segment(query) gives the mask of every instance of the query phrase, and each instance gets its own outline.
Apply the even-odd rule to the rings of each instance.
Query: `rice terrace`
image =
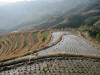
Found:
[[[80,37],[76,34],[71,31],[54,31],[46,30],[48,31],[43,31],[25,32],[13,32],[8,34],[0,35],[1,39],[0,44],[1,50],[0,48],[0,53],[2,54],[0,57],[0,75],[67,75],[65,74],[72,75],[99,75],[100,73],[100,49],[96,47],[95,47],[89,43],[84,39]],[[3,37],[6,36],[5,38]],[[92,69],[91,67],[92,65]]]
[[[100,0],[0,0],[0,75],[100,75]]]

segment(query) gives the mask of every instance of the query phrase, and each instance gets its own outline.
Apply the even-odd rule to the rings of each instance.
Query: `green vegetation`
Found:
[[[82,32],[88,32],[89,35],[97,41],[100,42],[100,26],[82,26],[78,29]]]
[[[96,23],[100,18],[100,16],[92,16],[94,17],[90,17],[86,19],[84,23],[87,25],[92,26],[90,25],[95,25],[95,21]]]
[[[47,39],[50,32],[51,31],[43,31],[42,34],[44,39],[42,40],[45,41]]]
[[[99,20],[93,25],[99,26],[100,24],[100,20]]]
[[[72,31],[73,28],[78,29],[78,27],[80,31],[83,32],[88,32],[88,33],[90,36],[91,37],[97,41],[100,42],[100,0],[97,0],[97,1],[92,4],[93,5],[89,4],[91,5],[81,6],[81,9],[80,7],[74,8],[70,11],[68,12],[70,13],[68,17],[67,14],[68,14],[67,12],[65,17],[65,14],[60,17],[63,18],[65,19],[60,23],[56,24],[57,25],[53,28],[56,30],[68,30],[69,27]]]
[[[85,14],[87,12],[81,12],[81,13],[78,13],[74,15],[70,15],[72,16],[67,17],[68,19],[65,23],[57,24],[57,26],[53,27],[57,29],[64,28],[79,28],[81,26],[88,25],[86,26],[100,25],[100,14],[94,13],[93,12],[91,16],[91,13],[87,14]],[[80,14],[82,13],[83,13],[84,14]],[[100,13],[100,12],[99,11],[99,13]]]
[[[100,34],[99,32],[96,36],[96,40],[100,42]]]
[[[74,8],[68,12],[58,18],[63,18],[62,22],[61,19],[59,24],[59,20],[56,19],[56,21],[58,21],[53,28],[55,29],[68,28],[79,28],[79,27],[87,25],[87,26],[100,25],[100,0],[96,0],[93,4],[82,6],[79,5],[79,7]]]
[[[33,37],[35,42],[37,43],[39,40],[37,36],[38,32],[34,32],[33,34],[32,32],[32,37]]]

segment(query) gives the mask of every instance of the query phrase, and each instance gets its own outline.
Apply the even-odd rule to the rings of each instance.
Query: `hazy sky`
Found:
[[[13,2],[24,1],[32,1],[30,0],[0,0],[0,4],[2,2]],[[36,0],[32,0],[34,1]]]

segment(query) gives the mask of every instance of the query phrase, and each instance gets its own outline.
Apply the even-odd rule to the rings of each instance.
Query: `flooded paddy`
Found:
[[[54,57],[49,57],[41,59],[37,59],[33,61],[32,60],[30,61],[20,63],[16,64],[13,64],[9,66],[4,67],[5,68],[8,68],[8,70],[5,70],[0,72],[0,75],[100,75],[100,61],[94,58],[93,59],[88,57],[79,57],[73,56],[75,57],[71,56],[62,56],[56,57],[56,56]],[[52,37],[49,43],[50,44],[54,42],[62,35],[63,35],[62,40],[55,45],[46,49],[42,50],[38,52],[37,51],[38,56],[51,54],[54,53],[59,53],[63,52],[68,53],[83,55],[92,55],[90,54],[100,55],[100,49],[96,47],[95,47],[85,40],[83,38],[79,37],[76,35],[70,32],[53,32],[52,35]],[[34,55],[33,53],[33,55],[29,55],[21,58],[25,59],[28,58]],[[21,64],[24,63],[23,65],[17,67],[17,65]],[[2,70],[3,67],[2,67],[0,67],[1,71]],[[10,70],[9,67],[10,67],[12,66],[12,67]]]
[[[49,48],[38,52],[39,55],[51,53],[62,52],[68,52],[78,54],[94,54],[99,55],[100,53],[100,49],[95,47],[88,42],[82,38],[68,32],[54,32],[52,36],[52,39],[51,40],[55,41],[61,34],[65,34],[62,38],[62,40],[60,42],[53,46]]]

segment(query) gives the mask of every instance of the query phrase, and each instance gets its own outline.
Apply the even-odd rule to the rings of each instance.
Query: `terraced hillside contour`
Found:
[[[17,63],[13,62],[12,65],[7,64],[2,66],[3,65],[0,65],[1,69],[0,70],[1,70],[0,75],[99,75],[100,73],[100,56],[99,58],[97,57],[88,56],[80,55],[66,54],[67,53],[63,54],[60,54],[48,55],[35,58],[32,58],[30,62],[29,63],[28,59],[24,60],[24,62],[20,61],[20,62],[16,64]]]
[[[34,32],[14,32],[6,34],[0,35],[0,60],[9,59],[7,58],[17,57],[28,53],[29,52],[33,52],[42,48],[44,48],[49,41],[51,37],[51,31],[34,31],[36,32],[32,31]]]
[[[26,55],[22,57],[8,60],[0,61],[0,75],[67,75],[99,75],[100,73],[100,49],[96,47],[95,47],[89,43],[85,40],[80,37],[79,37],[75,34],[74,33],[69,31],[65,32],[52,32],[52,36],[50,39],[49,36],[48,31],[42,31],[37,33],[41,36],[39,37],[43,37],[40,35],[42,35],[45,37],[39,39],[39,43],[37,44],[40,49],[39,51],[38,49],[35,55],[34,53]],[[51,41],[47,41],[47,43],[43,42],[46,38],[48,40],[49,37],[49,40]],[[31,48],[29,46],[25,45],[25,48],[27,49]],[[41,49],[43,47],[41,46],[46,46],[45,48]],[[8,45],[5,46],[9,49]],[[25,33],[27,33],[26,35],[27,37],[28,32]],[[46,36],[48,35],[48,39]],[[35,41],[37,41],[36,39],[35,37]],[[3,44],[5,44],[4,42]],[[36,46],[35,48],[37,48]],[[41,43],[43,44],[40,44]],[[2,49],[2,46],[1,47]]]

